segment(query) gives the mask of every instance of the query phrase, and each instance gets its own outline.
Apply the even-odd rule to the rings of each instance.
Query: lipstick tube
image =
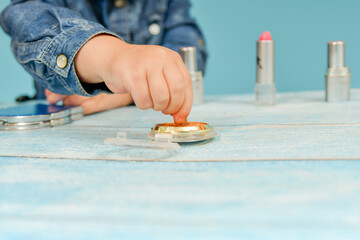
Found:
[[[199,105],[203,103],[204,89],[203,73],[200,71],[198,71],[197,64],[197,62],[196,47],[192,46],[188,47],[184,47],[180,48],[179,52],[181,57],[191,76],[192,81],[193,97],[193,105]]]
[[[274,65],[275,61],[274,56],[274,42],[272,39],[270,32],[264,32],[261,36],[257,43],[257,70],[255,91],[256,99],[256,104],[261,105],[275,105],[276,101],[276,90],[274,80]]]
[[[350,68],[345,66],[345,43],[342,41],[332,41],[328,43],[328,71],[325,76],[326,88],[326,101],[331,102],[338,102],[351,100],[350,99],[351,77]]]

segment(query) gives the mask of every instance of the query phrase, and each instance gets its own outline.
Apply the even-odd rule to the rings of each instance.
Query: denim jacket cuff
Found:
[[[109,89],[100,84],[93,88],[86,87],[87,91],[85,90],[76,73],[74,65],[74,59],[77,53],[86,42],[95,36],[101,34],[109,34],[121,39],[120,37],[99,25],[91,26],[83,26],[75,27],[58,35],[57,37],[53,39],[41,57],[46,66],[59,75],[58,80],[59,82],[69,94],[73,94],[87,96],[94,96],[103,93],[110,93]],[[58,66],[57,62],[59,55],[65,55],[68,63],[62,68]]]

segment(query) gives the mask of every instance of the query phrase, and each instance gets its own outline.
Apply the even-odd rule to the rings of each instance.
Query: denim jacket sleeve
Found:
[[[167,16],[165,20],[165,28],[163,45],[175,51],[179,51],[180,48],[186,46],[195,46],[197,49],[197,55],[198,67],[201,71],[205,72],[205,66],[207,57],[207,53],[205,44],[203,36],[197,24],[194,19],[190,17],[189,12],[190,4],[188,0],[169,0],[169,4],[168,9]]]
[[[102,88],[95,88],[90,91],[86,91],[80,82],[76,74],[74,66],[74,58],[79,49],[91,38],[96,35],[103,33],[116,35],[94,21],[85,20],[79,13],[61,5],[61,1],[55,5],[51,3],[57,1],[23,0],[12,0],[10,5],[1,13],[0,23],[3,28],[12,38],[11,47],[16,59],[32,76],[35,80],[48,89],[56,93],[68,95],[74,94],[88,96],[95,95],[103,91]],[[59,67],[57,64],[57,60],[60,55],[65,55],[67,59],[67,65]]]

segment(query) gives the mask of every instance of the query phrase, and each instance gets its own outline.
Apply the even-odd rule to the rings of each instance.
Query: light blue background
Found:
[[[256,41],[262,32],[266,30],[270,30],[276,43],[276,83],[278,91],[292,91],[324,89],[324,77],[327,60],[326,43],[331,40],[344,40],[347,45],[347,65],[351,67],[352,75],[352,87],[360,87],[359,74],[360,63],[359,59],[360,47],[357,43],[360,36],[359,27],[360,19],[359,15],[360,1],[344,0],[345,1],[326,0],[313,1],[307,0],[298,1],[264,0],[228,0],[224,1],[204,0],[192,0],[193,4],[192,12],[202,27],[207,41],[210,55],[205,78],[205,94],[232,94],[249,92],[253,91],[255,80],[255,65]],[[16,96],[24,93],[33,94],[31,78],[27,74],[15,61],[9,49],[10,40],[5,34],[0,33],[0,71],[3,84],[0,89],[0,102],[10,101]],[[1,1],[0,9],[4,8],[8,1]]]

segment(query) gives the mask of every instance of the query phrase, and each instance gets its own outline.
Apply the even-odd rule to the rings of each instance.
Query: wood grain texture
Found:
[[[315,160],[360,159],[360,110],[360,91],[353,90],[352,101],[341,103],[328,103],[321,101],[322,97],[320,92],[280,94],[277,106],[269,107],[256,106],[252,104],[252,95],[210,97],[204,105],[193,107],[191,121],[204,121],[210,123],[220,135],[212,141],[193,144],[183,144],[180,150],[169,152],[161,150],[151,150],[143,148],[115,147],[104,144],[104,138],[115,137],[117,131],[126,132],[134,138],[146,140],[151,127],[160,122],[169,122],[170,118],[152,110],[146,111],[139,110],[134,107],[128,107],[90,116],[69,125],[32,131],[12,132],[0,132],[0,156],[7,157],[19,157],[104,160],[173,161],[231,161],[254,160]]]
[[[356,239],[360,232],[360,193],[360,161],[272,161],[250,162],[134,162],[96,161],[2,158],[0,162],[0,239]]]
[[[114,137],[117,131],[127,132],[134,138],[143,139],[154,124],[169,121],[170,118],[152,111],[141,111],[133,107],[123,108],[90,116],[66,126],[32,131],[12,132],[0,132],[0,239],[213,239],[357,239],[360,234],[360,115],[360,90],[353,90],[352,101],[343,103],[324,103],[322,92],[278,94],[278,105],[274,107],[259,107],[253,105],[253,95],[223,96],[210,96],[204,105],[194,107],[190,120],[210,122],[219,133],[219,137],[210,142],[182,145],[180,150],[173,152],[156,150],[112,147],[102,143],[105,138]]]

